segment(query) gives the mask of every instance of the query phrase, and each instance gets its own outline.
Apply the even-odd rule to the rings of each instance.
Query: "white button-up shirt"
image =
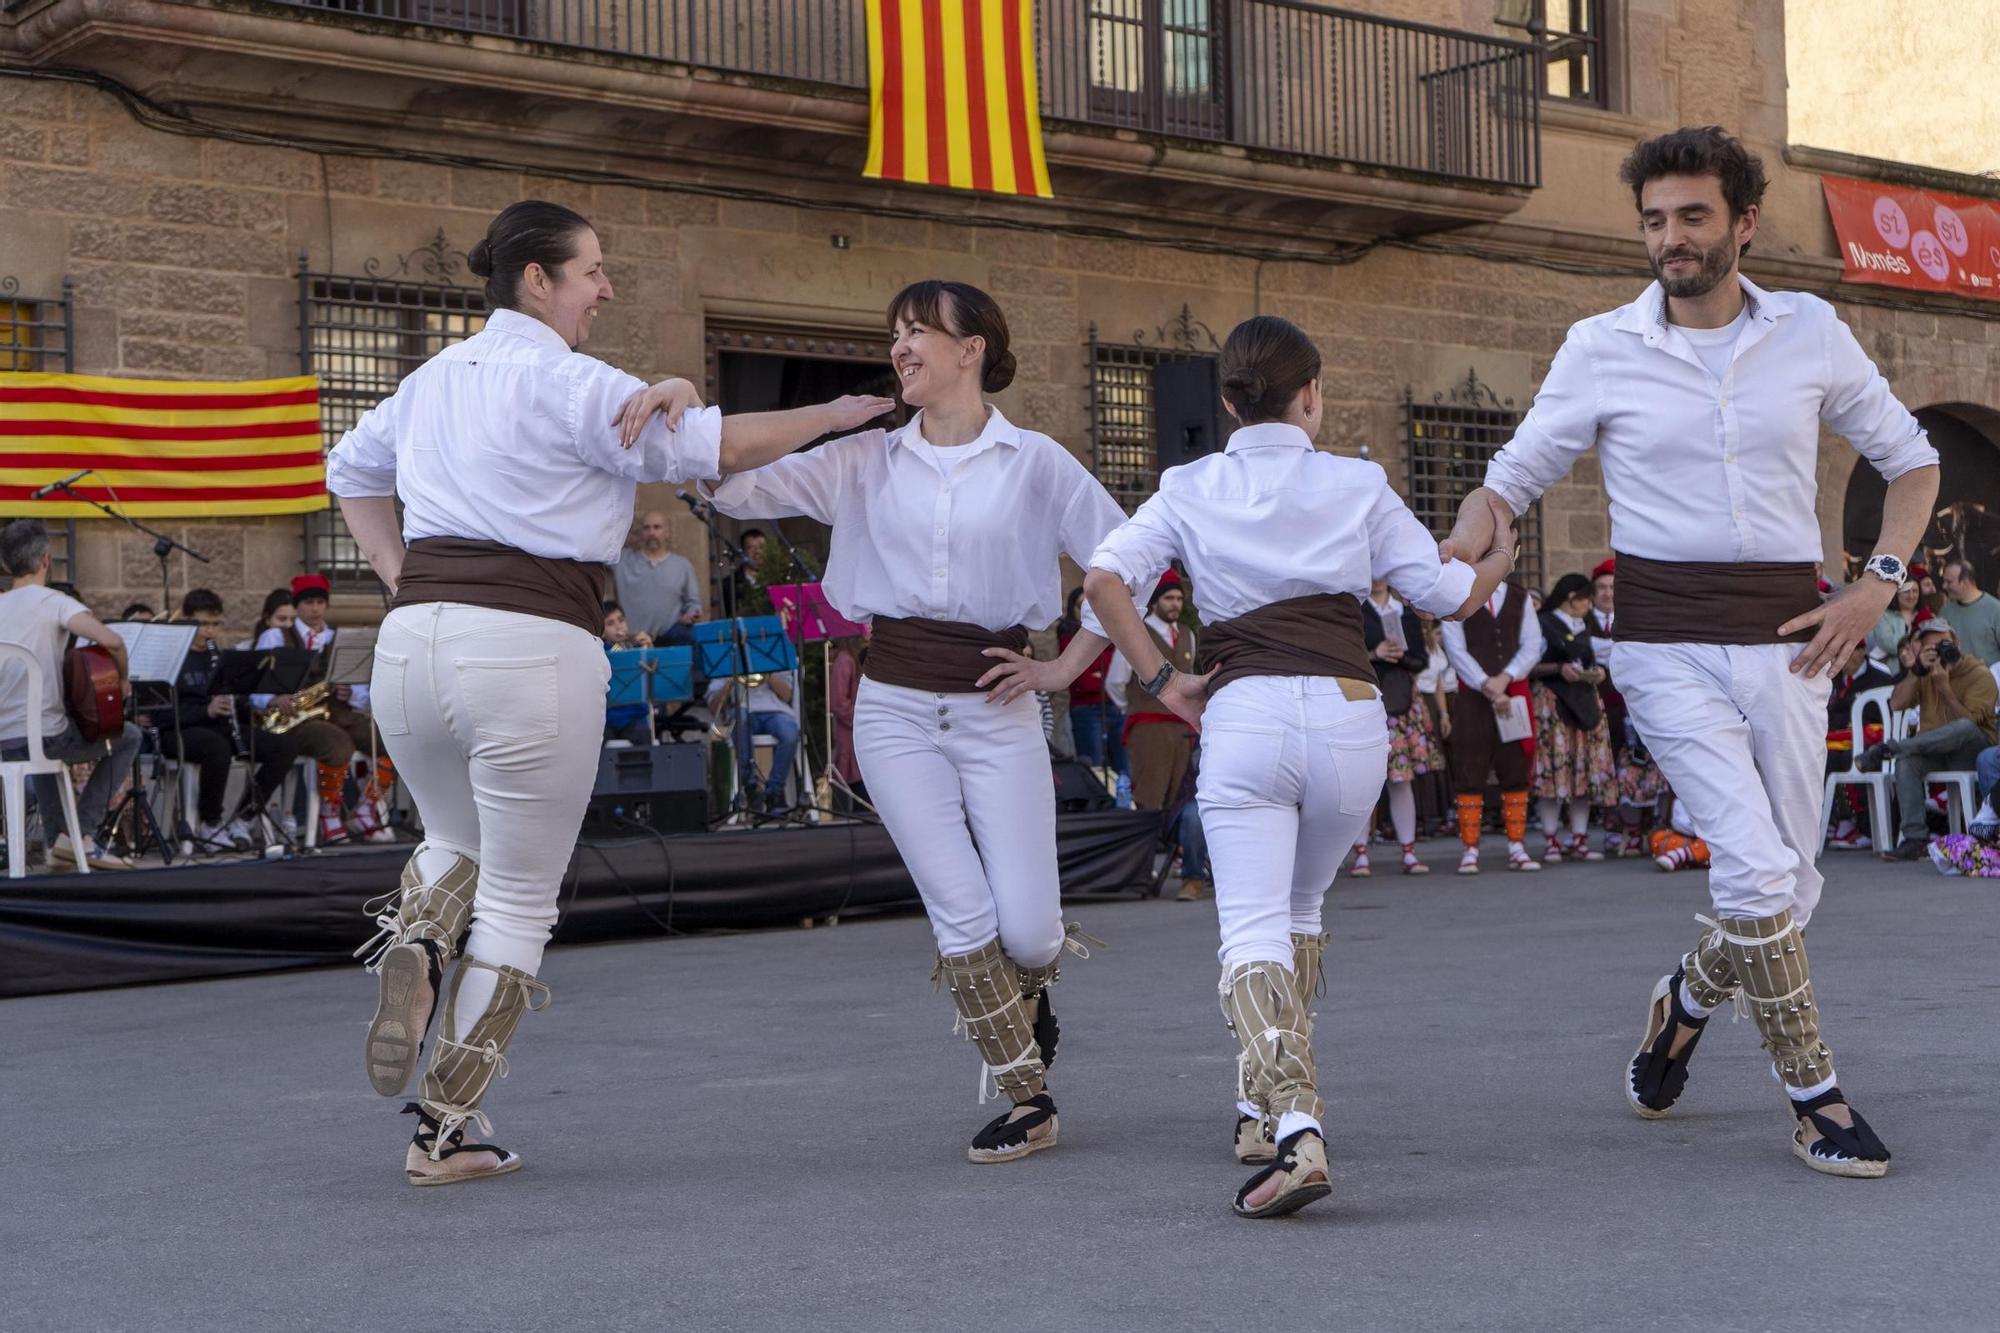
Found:
[[[1467,646],[1463,623],[1447,621],[1441,625],[1441,637],[1448,662],[1459,680],[1474,689],[1482,687],[1489,675],[1472,655]],[[1525,679],[1530,668],[1540,662],[1546,647],[1546,640],[1531,602],[1524,607],[1518,649],[1502,670],[1513,682]],[[1486,603],[1487,610],[1497,618],[1510,594],[1510,586],[1502,582]]]
[[[626,399],[646,382],[568,347],[550,325],[506,308],[492,313],[482,331],[441,351],[409,375],[392,395],[362,417],[328,456],[327,487],[335,496],[401,498],[405,541],[447,536],[495,541],[540,557],[611,564],[619,558],[632,517],[636,484],[714,478],[719,472],[720,414],[714,407],[687,412],[675,431],[656,413],[631,449],[622,448],[612,418]]]
[[[1455,612],[1472,590],[1475,572],[1464,562],[1439,563],[1437,542],[1390,487],[1382,467],[1372,462],[1319,452],[1301,429],[1281,422],[1239,427],[1223,451],[1165,471],[1158,492],[1098,547],[1089,564],[1116,574],[1137,597],[1146,594],[1172,559],[1181,559],[1193,580],[1193,596],[1206,620],[1228,620],[1273,603],[1324,592],[1365,598],[1375,577],[1386,580],[1414,605],[1441,616]]]
[[[1634,303],[1574,324],[1514,438],[1493,457],[1485,482],[1519,514],[1593,446],[1600,449],[1614,551],[1657,560],[1712,562],[1806,562],[1824,558],[1816,511],[1819,425],[1824,422],[1842,435],[1888,480],[1939,461],[1922,428],[1902,405],[1829,303],[1808,294],[1766,292],[1742,280],[1750,316],[1721,379],[1713,375],[1678,328],[1666,322],[1664,293],[1657,281]]]
[[[991,406],[981,435],[968,445],[935,449],[920,436],[921,412],[897,431],[868,430],[730,477],[712,489],[713,505],[724,514],[749,519],[807,516],[832,527],[830,552],[822,586],[829,602],[846,618],[865,623],[878,616],[954,621],[998,631],[1017,625],[1040,630],[1062,613],[1061,553],[1084,565],[1102,537],[1124,519],[1122,510],[1086,468],[1053,438],[1014,426]],[[1098,632],[1093,616],[1084,615],[1085,629]]]

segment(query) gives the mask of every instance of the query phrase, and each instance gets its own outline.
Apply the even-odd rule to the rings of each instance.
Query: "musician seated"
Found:
[[[651,710],[646,704],[607,705],[603,737],[606,741],[623,740],[636,747],[648,747],[654,744]],[[604,618],[602,637],[606,651],[652,647],[650,635],[631,632],[621,605],[612,599],[602,602]]]
[[[256,840],[248,817],[262,811],[302,751],[290,733],[275,734],[256,727],[246,699],[214,692],[213,683],[221,669],[223,602],[211,589],[191,589],[183,599],[179,621],[199,627],[177,684],[178,709],[165,705],[149,713],[162,755],[194,766],[198,773],[195,833],[201,841],[218,846],[248,849]],[[254,759],[248,800],[235,810],[225,812],[224,804],[231,762],[239,755]]]
[[[349,731],[331,720],[332,687],[322,682],[327,663],[323,653],[307,676],[309,683],[296,693],[250,695],[260,728],[287,733],[301,756],[316,761],[316,786],[320,801],[318,841],[323,846],[351,838],[368,841],[388,841],[394,836],[371,821],[347,811],[346,782],[358,748]],[[291,589],[276,589],[268,596],[253,639],[243,646],[260,651],[279,649],[304,649]]]
[[[330,687],[326,720],[349,735],[357,757],[359,789],[345,826],[350,837],[371,842],[394,841],[389,826],[388,796],[394,784],[394,767],[371,718],[368,685],[339,683]],[[314,573],[295,576],[290,583],[297,630],[304,647],[329,655],[338,633],[328,620],[330,586],[326,576]]]
[[[733,719],[730,728],[737,755],[740,781],[749,809],[777,817],[789,813],[785,788],[799,744],[800,730],[795,711],[795,674],[789,670],[758,677],[720,679],[713,683],[707,700],[720,725],[725,713]],[[755,762],[754,736],[770,735],[775,743],[769,774],[760,786]]]
[[[121,694],[127,685],[128,663],[124,641],[78,601],[49,587],[49,539],[40,521],[21,518],[0,529],[0,563],[13,578],[13,588],[0,596],[0,640],[29,648],[43,666],[43,689],[39,716],[28,718],[28,672],[17,662],[0,662],[0,758],[27,759],[29,726],[39,727],[46,757],[68,763],[94,762],[95,766],[77,802],[79,822],[88,845],[83,853],[93,869],[130,869],[131,862],[107,850],[98,838],[111,798],[126,783],[141,742],[140,728],[127,721],[114,739],[87,742],[65,709],[63,655],[68,635],[73,633],[102,645],[117,662]],[[53,861],[74,863],[79,853],[63,828],[60,777],[37,774],[31,781],[46,846]]]

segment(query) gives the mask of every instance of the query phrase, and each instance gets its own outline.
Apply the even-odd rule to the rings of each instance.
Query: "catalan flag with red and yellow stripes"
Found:
[[[867,0],[872,126],[864,176],[996,193],[1050,197],[1052,193],[1043,151],[1031,0]]]
[[[81,496],[114,504],[133,516],[175,517],[292,514],[328,507],[317,379],[312,376],[220,383],[142,380],[62,374],[0,373],[0,516],[91,517],[102,512],[59,491],[39,500],[30,498],[34,489],[90,468],[72,488]]]

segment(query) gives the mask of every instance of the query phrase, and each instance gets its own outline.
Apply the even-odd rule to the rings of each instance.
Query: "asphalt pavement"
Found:
[[[1705,877],[1630,861],[1459,879],[1441,843],[1428,879],[1389,874],[1336,886],[1317,1040],[1336,1193],[1293,1219],[1253,1224],[1230,1215],[1233,1043],[1217,1012],[1213,903],[1115,902],[1075,913],[1108,946],[1069,968],[1057,994],[1065,1035],[1051,1085],[1061,1107],[1061,1146],[1005,1167],[968,1165],[963,1146],[995,1109],[974,1104],[976,1061],[931,985],[928,927],[915,916],[553,951],[543,968],[556,1003],[526,1021],[488,1103],[498,1140],[527,1157],[520,1174],[437,1191],[407,1188],[400,1164],[411,1121],[370,1093],[359,1058],[374,983],[356,968],[0,1002],[0,1327],[19,1330],[126,1329],[1218,1330],[1981,1329],[2000,1327],[2000,1196],[1993,1091],[2000,887],[1846,852],[1829,858],[1829,893],[1809,936],[1821,1002],[1844,1085],[1896,1154],[1886,1181],[1813,1176],[1788,1151],[1789,1119],[1750,1025],[1720,1017],[1703,1042],[1686,1097],[1668,1121],[1639,1121],[1619,1091],[1652,983],[1693,940]]]

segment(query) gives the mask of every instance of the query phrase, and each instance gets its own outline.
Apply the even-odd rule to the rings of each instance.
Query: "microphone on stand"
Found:
[[[84,478],[93,474],[94,469],[84,469],[64,479],[50,483],[31,491],[29,498],[38,500],[65,489]]]
[[[705,518],[709,510],[709,505],[682,489],[676,488],[675,494],[696,516]]]

